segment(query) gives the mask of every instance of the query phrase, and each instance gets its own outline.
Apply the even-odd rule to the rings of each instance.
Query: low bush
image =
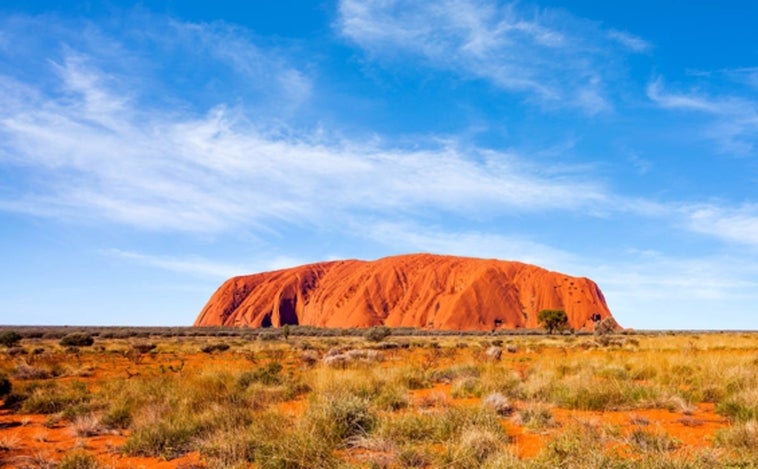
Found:
[[[191,451],[193,439],[200,434],[202,429],[195,420],[189,417],[183,418],[172,416],[172,418],[151,423],[137,428],[130,434],[122,448],[125,454],[133,456],[159,457],[167,459],[173,459]]]
[[[558,426],[554,418],[550,409],[543,405],[530,405],[519,411],[516,418],[517,422],[530,429],[539,430]]]
[[[92,454],[79,450],[65,454],[57,467],[60,469],[95,469],[101,467],[96,458]]]
[[[263,469],[307,469],[314,468],[335,469],[339,466],[334,455],[335,443],[318,432],[319,428],[309,420],[305,420],[295,423],[290,421],[286,416],[273,412],[264,412],[252,423],[246,435],[237,438],[241,440],[237,445],[242,447],[249,462],[254,462]],[[228,462],[218,467],[229,467],[234,465]],[[238,456],[228,455],[232,459],[237,459],[237,465],[240,462]]]
[[[26,349],[22,347],[18,346],[14,346],[7,349],[7,353],[12,357],[23,355],[27,355],[28,353]]]
[[[237,383],[241,388],[245,389],[255,382],[267,385],[278,385],[282,383],[282,378],[281,373],[283,366],[278,362],[270,362],[257,370],[245,372],[239,376]]]
[[[324,395],[310,401],[303,417],[304,422],[314,433],[329,441],[337,443],[342,442],[349,438],[366,434],[373,429],[377,422],[377,417],[371,409],[367,400],[350,394],[343,393],[334,395]]]
[[[125,403],[121,403],[109,409],[102,417],[101,422],[106,426],[110,428],[121,429],[128,429],[133,420],[132,414],[133,410],[131,406]]]
[[[740,423],[758,419],[758,403],[751,402],[739,396],[733,396],[717,404],[716,408],[716,412],[730,419],[731,421]]]
[[[474,377],[467,377],[454,381],[451,390],[451,396],[454,398],[463,398],[480,397],[482,393],[482,387],[479,379]]]
[[[54,382],[50,382],[40,385],[31,385],[19,391],[14,397],[14,406],[24,413],[49,414],[64,413],[66,417],[73,417],[78,414],[87,411],[86,405],[91,399],[91,394],[83,383],[77,381],[60,385]]]
[[[210,354],[216,352],[223,352],[229,349],[231,345],[224,343],[217,343],[215,344],[209,344],[202,347],[201,350],[204,353]]]
[[[380,393],[374,400],[375,405],[382,410],[391,411],[397,411],[408,407],[409,403],[408,393],[399,386],[385,386]]]
[[[71,333],[63,337],[59,342],[61,346],[68,347],[85,347],[90,346],[94,344],[94,338],[90,334],[82,332],[74,332],[76,333]]]
[[[391,334],[391,329],[385,326],[381,326],[377,327],[372,327],[366,330],[363,336],[366,340],[373,342],[381,342]]]
[[[0,333],[0,344],[8,348],[14,347],[16,345],[22,340],[22,336],[15,331],[11,330],[7,330]]]
[[[492,456],[505,450],[508,441],[504,433],[490,430],[475,428],[467,428],[450,444],[441,461],[444,467],[465,469],[477,467],[482,467]]]
[[[631,433],[628,439],[630,445],[639,451],[646,452],[666,452],[676,450],[680,445],[679,441],[662,432],[653,432],[638,428]]]
[[[132,349],[141,354],[149,353],[149,352],[157,348],[156,344],[150,343],[137,343],[132,345]]]
[[[504,431],[496,414],[478,408],[460,408],[450,407],[439,413],[404,413],[394,418],[382,420],[377,432],[380,436],[399,444],[413,442],[445,443],[457,438],[465,431],[469,429],[476,429],[495,433],[504,436]]]
[[[750,420],[719,431],[716,435],[715,442],[717,446],[727,448],[735,449],[739,451],[745,451],[758,453],[758,420]]]
[[[49,379],[53,377],[53,375],[50,371],[46,369],[25,364],[20,364],[17,368],[15,372],[15,378],[22,380],[32,380]]]

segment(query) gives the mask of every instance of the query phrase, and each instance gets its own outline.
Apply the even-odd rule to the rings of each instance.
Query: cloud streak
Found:
[[[688,208],[688,225],[691,230],[712,236],[729,243],[737,243],[758,248],[758,204],[746,204],[740,207],[728,208],[712,205],[701,205]]]
[[[162,270],[201,277],[206,277],[218,280],[224,280],[234,276],[258,272],[274,270],[305,264],[306,260],[283,256],[266,259],[252,259],[244,263],[224,263],[197,256],[190,256],[180,257],[149,254],[112,248],[102,252],[108,257]]]
[[[655,103],[663,108],[683,112],[692,112],[710,116],[713,120],[706,130],[706,136],[718,143],[723,152],[741,155],[753,154],[758,137],[758,102],[743,97],[721,96],[713,97],[700,92],[676,92],[667,90],[662,79],[659,78],[650,82],[647,87],[647,96]]]
[[[574,17],[564,11],[547,9],[528,9],[514,3],[501,6],[493,2],[476,0],[427,2],[364,0],[341,0],[339,8],[340,16],[338,26],[343,35],[363,48],[373,57],[389,61],[396,60],[404,55],[420,57],[431,67],[451,71],[465,77],[488,80],[499,88],[524,95],[546,107],[577,108],[589,114],[595,114],[612,109],[606,74],[613,68],[610,57],[628,52],[642,52],[650,47],[645,41],[628,33],[614,30],[603,31],[597,24]]]
[[[59,93],[15,81],[9,76],[0,77],[0,87],[22,90],[17,94],[0,96],[1,164],[10,167],[22,167],[47,184],[14,187],[0,202],[0,208],[46,215],[123,223],[144,229],[217,232],[242,227],[261,227],[280,223],[301,224],[332,223],[348,211],[364,211],[394,216],[422,211],[478,216],[517,211],[550,210],[579,210],[587,206],[606,206],[609,202],[604,187],[569,172],[545,173],[514,154],[463,146],[451,141],[430,141],[419,149],[392,148],[380,143],[330,138],[307,132],[296,132],[252,119],[247,108],[219,105],[200,115],[139,106],[134,97],[120,92],[120,77],[99,69],[95,58],[69,49],[60,62],[50,64],[59,82]]]

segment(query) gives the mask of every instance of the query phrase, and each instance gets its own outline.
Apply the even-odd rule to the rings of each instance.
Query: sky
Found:
[[[207,2],[36,2],[5,0],[0,5],[0,324],[65,325],[190,325],[211,294],[227,277],[333,259],[374,259],[397,254],[424,252],[516,260],[596,281],[620,325],[638,329],[757,329],[758,321],[758,97],[758,8],[745,1],[543,1],[442,0],[433,2],[386,0]]]

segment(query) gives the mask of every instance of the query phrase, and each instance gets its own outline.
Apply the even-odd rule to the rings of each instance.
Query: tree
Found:
[[[537,318],[539,322],[547,331],[550,335],[556,330],[560,331],[566,328],[568,324],[568,318],[564,310],[545,309],[540,311]]]

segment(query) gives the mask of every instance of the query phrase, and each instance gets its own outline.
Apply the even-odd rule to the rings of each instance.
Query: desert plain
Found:
[[[2,405],[0,412],[0,462],[3,467],[159,467],[364,468],[439,467],[590,468],[623,467],[662,468],[756,467],[758,463],[758,332],[670,332],[612,331],[602,335],[566,332],[549,335],[535,331],[436,333],[413,329],[325,329],[289,326],[281,328],[4,328],[0,333],[16,332],[22,339],[0,350]]]

